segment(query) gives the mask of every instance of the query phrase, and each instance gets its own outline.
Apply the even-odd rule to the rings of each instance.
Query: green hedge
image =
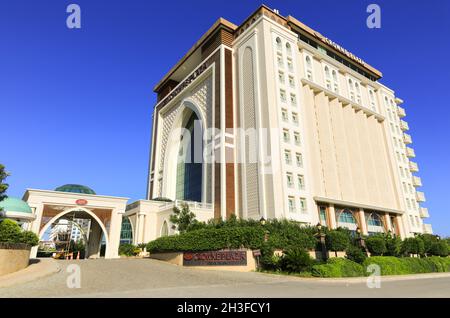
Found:
[[[14,221],[9,219],[5,219],[0,222],[0,242],[5,243],[23,243],[31,246],[35,246],[39,244],[39,239],[36,234],[30,231],[22,231],[21,227]]]
[[[265,230],[261,227],[224,227],[216,229],[214,228],[202,229],[188,232],[178,235],[162,237],[148,243],[146,248],[150,252],[194,251],[218,250],[230,248],[242,248],[240,247],[255,249],[260,248],[263,244]]]
[[[312,268],[312,275],[318,277],[357,277],[364,276],[364,269],[362,265],[345,258],[332,258],[327,261],[327,264],[315,265]]]
[[[362,264],[365,268],[371,264],[376,264],[380,266],[381,271],[381,275],[393,275],[416,274],[421,273],[444,272],[450,271],[450,258],[446,257],[440,257],[412,258],[406,257],[400,258],[388,256],[374,256],[366,259]]]

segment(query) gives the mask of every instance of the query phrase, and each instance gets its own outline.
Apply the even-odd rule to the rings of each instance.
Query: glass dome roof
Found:
[[[85,194],[90,194],[94,195],[96,194],[95,191],[88,187],[83,185],[73,184],[67,184],[56,188],[55,191],[66,192],[76,193]]]
[[[2,201],[0,201],[0,208],[7,212],[11,212],[32,213],[32,211],[29,205],[24,201],[18,198],[11,197],[7,197]]]

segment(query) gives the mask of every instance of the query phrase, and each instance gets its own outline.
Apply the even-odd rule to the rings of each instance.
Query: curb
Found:
[[[366,283],[370,276],[362,277],[353,277],[331,278],[309,277],[301,277],[286,275],[281,275],[277,274],[260,272],[260,274],[268,275],[274,277],[286,278],[294,280],[299,280],[312,282],[325,283],[345,283],[349,284],[360,283]],[[403,281],[416,280],[427,279],[446,278],[450,278],[450,272],[441,273],[425,273],[419,274],[397,275],[392,275],[380,276],[381,281]]]
[[[55,260],[51,259],[44,259],[34,259],[39,262],[31,264],[26,268],[22,270],[2,276],[0,278],[0,288],[10,287],[14,285],[21,284],[33,281],[59,272],[61,269]]]

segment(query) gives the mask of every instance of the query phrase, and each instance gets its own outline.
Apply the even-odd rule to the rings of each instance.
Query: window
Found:
[[[304,190],[305,189],[305,185],[304,176],[302,175],[297,175],[298,183],[298,187],[300,190]]]
[[[354,89],[353,81],[350,79],[348,79],[349,96],[349,98],[353,101],[355,100],[355,96]]]
[[[407,205],[408,209],[411,209],[411,204],[409,198],[406,198]]]
[[[358,104],[362,104],[361,99],[361,93],[360,86],[357,81],[356,83],[355,81],[356,96],[356,100]]]
[[[287,110],[283,109],[282,112],[282,120],[285,122],[289,121],[288,120],[288,115]]]
[[[319,216],[320,224],[323,226],[327,226],[327,208],[324,206],[319,206]]]
[[[377,213],[371,213],[369,217],[367,222],[368,226],[368,234],[371,235],[382,232],[384,232],[384,229],[382,220],[379,214]]]
[[[161,229],[161,237],[163,237],[168,236],[169,232],[169,230],[168,225],[166,221],[164,221],[164,222]]]
[[[296,212],[295,203],[295,198],[293,196],[289,196],[288,198],[288,202],[289,212],[294,213]]]
[[[286,51],[288,56],[291,56],[292,55],[292,51],[291,46],[289,43],[286,43]]]
[[[297,113],[293,112],[292,115],[292,120],[295,125],[298,125],[299,121],[298,123],[298,117]]]
[[[303,161],[302,154],[300,153],[296,153],[296,162],[298,167],[303,167]]]
[[[325,66],[324,69],[325,84],[327,89],[331,90],[332,88],[331,81],[331,77],[330,70],[328,66]]]
[[[295,82],[293,77],[291,76],[289,76],[289,84],[292,88],[295,87]]]
[[[282,43],[280,38],[278,36],[276,39],[276,44],[277,50],[281,51],[282,49]]]
[[[339,91],[338,78],[337,73],[334,69],[332,72],[333,84],[333,88],[335,93],[339,93]]]
[[[287,62],[288,70],[292,72],[293,70],[293,63],[291,58],[287,58]]]
[[[356,224],[356,221],[354,217],[352,212],[350,210],[346,209],[344,209],[339,215],[339,222],[342,223],[351,223]]]
[[[296,99],[296,95],[291,93],[290,96],[291,105],[294,106],[296,106],[297,102]]]
[[[286,102],[286,91],[284,90],[280,90],[280,98],[282,102]]]
[[[290,137],[289,130],[285,129],[283,129],[283,137],[284,141],[288,143],[290,141]]]
[[[283,84],[284,84],[285,80],[284,72],[280,71],[278,73],[279,82]]]
[[[283,61],[282,56],[278,55],[277,56],[277,63],[280,68],[284,67],[283,66]]]
[[[312,61],[310,56],[306,56],[305,58],[305,62],[306,78],[311,81],[313,80],[313,72]]]
[[[300,205],[302,213],[305,213],[307,210],[307,202],[305,198],[300,198]]]
[[[296,132],[294,132],[294,141],[297,146],[300,146],[301,144],[300,133]]]
[[[369,100],[370,106],[373,111],[377,111],[376,106],[375,99],[375,95],[373,89],[369,88]]]
[[[410,222],[411,226],[415,227],[415,224],[413,216],[410,215],[409,218],[410,216]]]
[[[287,178],[287,185],[289,188],[293,188],[294,184],[293,180],[293,176],[292,173],[289,172],[286,174]]]
[[[290,165],[292,163],[291,156],[291,152],[289,150],[285,150],[285,163]]]

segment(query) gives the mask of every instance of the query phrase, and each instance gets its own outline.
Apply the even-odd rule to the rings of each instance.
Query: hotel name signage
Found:
[[[363,61],[363,60],[339,45],[333,41],[325,37],[321,36],[320,39],[337,50],[349,58],[363,65],[367,64]]]
[[[230,266],[243,266],[247,265],[247,252],[242,250],[229,250],[225,251],[216,251],[194,252],[187,252],[183,253],[183,266],[219,266],[223,265]]]
[[[158,106],[163,107],[173,99],[180,93],[188,86],[207,69],[208,65],[206,62],[201,65],[182,82],[178,85],[176,87],[173,91],[169,92],[171,93],[163,99]]]

